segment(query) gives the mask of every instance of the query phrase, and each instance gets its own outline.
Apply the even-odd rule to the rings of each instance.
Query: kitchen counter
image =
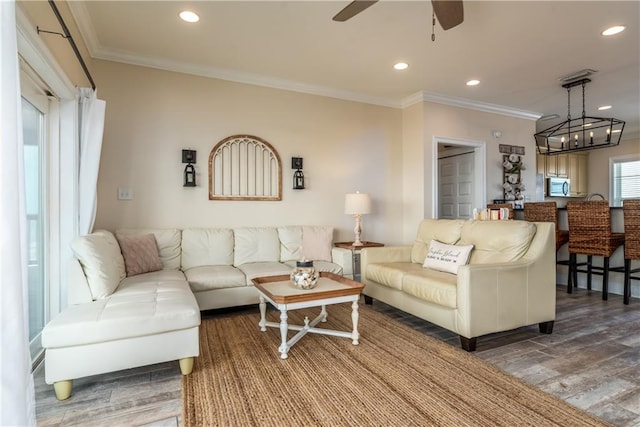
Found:
[[[623,208],[621,207],[611,206],[610,209],[613,210],[618,210],[622,211]],[[558,207],[558,210],[560,211],[564,210],[565,212],[567,208],[565,207]]]

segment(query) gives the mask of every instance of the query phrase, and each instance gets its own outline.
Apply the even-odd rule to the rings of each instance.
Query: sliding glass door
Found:
[[[32,360],[36,360],[42,351],[41,334],[48,317],[47,266],[46,253],[47,204],[46,193],[46,173],[47,169],[46,154],[46,114],[47,106],[46,97],[24,95],[23,91],[22,108],[24,155],[24,165],[27,223],[27,247],[29,310],[29,337]]]

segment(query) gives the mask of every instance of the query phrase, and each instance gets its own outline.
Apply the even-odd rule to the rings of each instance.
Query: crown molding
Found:
[[[90,55],[94,58],[176,72],[271,88],[327,97],[393,108],[403,109],[420,102],[431,102],[463,108],[530,120],[538,120],[542,114],[499,105],[459,98],[426,91],[421,91],[400,100],[377,97],[355,92],[347,91],[300,82],[276,78],[219,67],[204,66],[137,54],[131,52],[104,48],[100,44],[93,28],[92,21],[84,3],[71,1],[68,4]]]
[[[76,1],[68,1],[67,4],[86,47],[91,57],[95,57],[95,53],[100,50],[100,44],[90,16],[84,2]]]
[[[124,51],[107,49],[98,49],[93,56],[93,58],[153,68],[163,70],[188,74],[265,87],[302,93],[322,96],[392,108],[401,108],[400,103],[383,98],[375,97],[360,93],[341,90],[294,81],[269,77],[253,73],[249,73],[226,68],[205,66],[160,58],[142,55]]]
[[[345,91],[327,87],[312,85],[306,83],[274,78],[220,67],[213,67],[181,62],[155,57],[141,55],[127,51],[105,48],[101,46],[93,27],[91,19],[84,2],[68,2],[72,14],[87,48],[92,58],[106,60],[168,71],[176,72],[271,88],[329,97],[345,100],[395,108],[401,108],[400,102],[355,92]]]
[[[543,115],[542,114],[530,111],[522,110],[500,105],[488,103],[450,96],[426,91],[421,91],[402,99],[401,108],[406,108],[417,103],[424,102],[430,102],[468,109],[471,109],[483,112],[536,121]]]

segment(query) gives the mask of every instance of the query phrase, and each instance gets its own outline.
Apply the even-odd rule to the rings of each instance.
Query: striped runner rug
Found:
[[[258,326],[260,316],[256,307],[255,312],[225,313],[204,318],[200,330],[200,355],[196,360],[192,374],[184,377],[182,385],[183,405],[182,421],[184,426],[479,426],[604,426],[608,424],[583,411],[500,370],[471,354],[414,330],[368,307],[360,305],[360,344],[353,346],[350,339],[309,333],[289,350],[289,358],[284,360],[279,356],[280,331],[275,327],[261,333]],[[317,326],[340,330],[351,330],[351,304],[328,305],[328,321]],[[320,309],[288,311],[290,324],[303,324],[304,317],[315,318]],[[279,311],[267,310],[268,320],[279,321]]]

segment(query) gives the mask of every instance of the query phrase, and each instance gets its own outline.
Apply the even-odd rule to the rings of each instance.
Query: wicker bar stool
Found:
[[[567,203],[567,207],[569,226],[569,250],[570,256],[567,292],[572,294],[572,286],[577,287],[577,272],[587,273],[587,289],[591,291],[591,284],[592,274],[603,275],[602,290],[602,300],[608,300],[608,293],[609,259],[616,249],[624,244],[624,233],[612,233],[611,228],[611,220],[609,203],[606,199],[596,201],[572,201]],[[587,270],[579,270],[577,263],[577,254],[587,255]],[[592,256],[603,256],[603,267],[596,267],[592,265]]]
[[[556,253],[560,247],[569,242],[569,231],[565,230],[560,230],[558,227],[558,214],[557,205],[555,201],[551,202],[529,202],[524,204],[524,220],[531,222],[552,222],[555,224],[556,240]],[[562,263],[567,264],[564,260]]]
[[[489,209],[496,209],[505,208],[509,209],[509,220],[513,220],[515,216],[514,212],[513,205],[509,203],[500,203],[494,204],[496,203],[492,204],[488,204],[485,206]]]
[[[624,229],[625,233],[624,254],[624,289],[623,296],[624,304],[629,304],[631,295],[630,279],[640,280],[639,276],[631,276],[631,274],[639,272],[640,268],[631,269],[631,260],[640,260],[640,199],[636,200],[624,200],[623,205]]]

